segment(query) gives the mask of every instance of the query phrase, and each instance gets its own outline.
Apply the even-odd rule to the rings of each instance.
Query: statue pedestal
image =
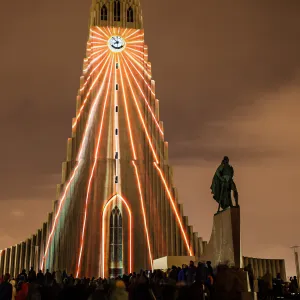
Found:
[[[218,213],[214,215],[213,227],[211,237],[209,242],[203,254],[200,258],[202,260],[211,261],[213,266],[217,267],[216,266],[220,264],[226,264],[230,266],[234,266],[238,268],[243,268],[243,264],[241,248],[240,216],[240,207],[234,207]]]
[[[227,265],[219,268],[216,280],[216,299],[225,299],[252,300],[258,299],[256,293],[250,292],[250,288],[248,276],[248,273],[242,270],[243,264],[241,245],[240,216],[240,207],[233,207],[225,210],[214,215],[212,234],[209,242],[200,260],[211,261],[213,267],[217,267],[219,265]]]

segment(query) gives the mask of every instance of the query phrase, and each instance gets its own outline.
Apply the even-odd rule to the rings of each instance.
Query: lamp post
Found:
[[[294,255],[295,259],[296,272],[298,285],[299,287],[299,280],[300,274],[299,263],[298,248],[300,248],[300,246],[293,246],[291,247],[294,251]]]

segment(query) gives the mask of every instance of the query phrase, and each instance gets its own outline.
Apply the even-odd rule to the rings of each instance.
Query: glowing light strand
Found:
[[[178,210],[175,204],[175,202],[170,191],[166,181],[164,175],[162,171],[159,167],[157,163],[154,162],[154,165],[158,172],[162,181],[166,191],[169,199],[171,203],[172,208],[175,215],[183,237],[188,251],[190,256],[193,256],[193,252],[191,248],[185,231],[182,224],[182,221],[179,215]]]
[[[152,95],[155,96],[155,93],[153,91],[151,87],[145,78],[145,77],[137,68],[133,63],[129,57],[128,61],[136,71],[141,77],[142,78],[144,82],[147,86]]]
[[[161,135],[164,136],[164,133],[160,126],[158,121],[144,93],[138,82],[135,77],[133,73],[126,60],[125,58],[124,61],[126,64],[131,74],[131,75],[135,82],[142,95],[145,102],[148,108],[155,123]],[[122,57],[124,58],[123,54]]]
[[[104,39],[103,38],[103,34],[99,34],[99,33],[91,29],[90,32],[91,32],[96,35],[100,37],[96,37],[92,35],[91,34],[93,40],[94,39],[100,40],[105,42],[108,40]]]
[[[120,70],[122,90],[123,92],[123,98],[125,109],[125,111],[127,123],[129,134],[131,145],[132,153],[134,161],[135,159],[136,161],[137,157],[134,144],[133,137],[132,133],[130,120],[128,110],[127,100],[127,96],[126,91],[124,87],[123,73],[122,70]]]
[[[76,175],[80,165],[81,160],[80,159],[81,156],[85,146],[86,146],[86,142],[87,134],[90,128],[90,125],[94,118],[93,112],[95,107],[97,103],[96,98],[89,113],[88,118],[80,147],[76,160],[78,162],[74,168],[72,172],[69,180],[60,199],[58,209],[54,219],[53,225],[47,241],[43,258],[41,264],[41,270],[45,269],[44,268],[44,263],[47,257],[47,256],[49,249],[50,243],[54,234],[58,220],[59,217],[68,192],[69,192],[70,187]]]
[[[140,109],[138,103],[135,93],[134,93],[132,85],[129,78],[128,74],[126,70],[126,68],[124,68],[125,73],[127,80],[128,83],[134,100],[135,105],[137,109],[139,117],[145,132],[147,138],[152,152],[155,160],[157,162],[159,162],[158,158],[153,145],[149,134],[143,117]]]
[[[80,90],[82,92],[84,90],[88,83],[90,79],[93,74],[103,62],[105,59],[104,57],[99,63],[91,72],[87,78],[83,86]],[[104,52],[95,59],[96,60],[97,60],[102,57],[102,56],[108,52],[108,50],[107,50]]]
[[[130,39],[130,37],[134,35],[139,32],[140,32],[140,29],[137,29],[137,30],[133,32],[133,33],[128,35],[127,37],[126,35],[126,39]]]
[[[147,74],[149,78],[151,78],[151,74],[146,70],[144,65],[143,65],[133,57],[132,56],[128,51],[124,51],[125,54],[133,60],[131,61],[133,61],[139,66],[141,70]]]
[[[97,31],[98,29],[105,37],[109,38],[109,35],[103,30],[99,27],[97,27]]]
[[[106,57],[106,60],[102,68],[99,72],[97,76],[93,82],[87,93],[87,94],[79,110],[74,122],[72,126],[73,130],[77,125],[78,121],[80,118],[87,101],[95,85],[98,81],[99,77],[101,76],[102,72],[106,65],[109,60],[110,54]]]
[[[144,229],[146,234],[147,243],[149,255],[149,259],[151,264],[152,269],[153,268],[152,261],[152,254],[150,241],[147,224],[146,214],[144,206],[144,200],[142,194],[140,180],[138,170],[136,165],[134,161],[132,161],[135,171],[136,178],[138,185],[139,190],[141,207],[142,211],[144,225]],[[136,160],[137,159],[133,137],[131,128],[131,124],[128,112],[127,101],[126,91],[124,87],[123,74],[122,69],[120,69],[121,84],[122,86],[125,109],[127,123],[131,144],[132,152],[134,160]]]
[[[100,147],[103,126],[106,109],[108,97],[110,89],[110,84],[111,82],[113,61],[112,59],[111,63],[109,80],[106,93],[100,124],[99,132],[98,137],[95,154],[94,155],[94,161],[92,169],[88,183],[87,193],[86,197],[85,206],[84,218],[81,237],[81,241],[77,266],[76,278],[77,276],[78,278],[80,271],[82,254],[85,235],[86,223],[88,206],[90,197],[90,191],[92,183],[94,176],[94,174],[98,160],[97,159]],[[100,97],[102,93],[104,85],[102,85],[96,98]],[[107,74],[108,73],[106,73],[105,78]]]
[[[149,233],[148,234],[148,229],[146,215],[144,204],[143,194],[142,191],[139,175],[138,169],[134,161],[132,161],[132,163],[134,167],[137,181],[139,193],[140,195],[140,200],[142,209],[144,226],[146,235],[148,250],[150,263],[153,271],[153,264],[151,247]]]

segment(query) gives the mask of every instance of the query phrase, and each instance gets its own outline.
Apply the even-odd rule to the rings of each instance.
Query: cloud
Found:
[[[24,217],[25,216],[25,212],[21,211],[12,211],[11,214],[12,216],[20,218],[18,217]]]

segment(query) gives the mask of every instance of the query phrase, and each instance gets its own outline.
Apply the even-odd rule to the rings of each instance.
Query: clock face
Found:
[[[124,39],[122,37],[118,36],[113,36],[109,39],[108,44],[109,48],[114,52],[120,52],[124,50],[126,44]]]

